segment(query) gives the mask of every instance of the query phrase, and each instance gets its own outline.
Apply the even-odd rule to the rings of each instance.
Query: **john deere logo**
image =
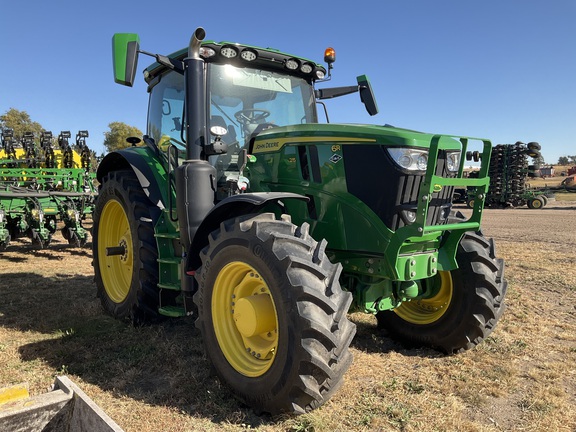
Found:
[[[442,185],[436,184],[433,187],[433,192],[440,192],[442,189]]]
[[[336,163],[340,161],[342,158],[343,157],[337,154],[333,154],[329,159],[332,163]]]

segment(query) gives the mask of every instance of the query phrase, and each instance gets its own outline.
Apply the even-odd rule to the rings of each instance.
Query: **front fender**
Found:
[[[220,224],[226,220],[240,216],[253,213],[261,213],[266,206],[270,204],[278,204],[283,210],[282,200],[293,199],[308,201],[308,197],[294,193],[284,192],[261,192],[257,193],[250,193],[235,195],[226,198],[213,207],[204,219],[196,232],[189,252],[186,266],[188,270],[194,270],[202,264],[199,256],[200,252],[208,243],[209,234],[213,231],[219,228]]]
[[[152,204],[162,210],[165,208],[168,201],[168,175],[164,166],[154,151],[147,147],[133,147],[109,153],[105,157],[100,163],[97,170],[97,178],[101,185],[103,179],[109,172],[118,170],[131,169],[135,173],[142,188]]]

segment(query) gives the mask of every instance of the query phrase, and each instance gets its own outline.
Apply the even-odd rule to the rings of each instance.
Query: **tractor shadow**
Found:
[[[56,331],[53,339],[26,344],[20,347],[19,354],[24,361],[31,362],[41,360],[47,363],[60,375],[77,376],[119,399],[128,398],[140,401],[147,405],[176,408],[178,412],[209,419],[214,423],[228,423],[245,424],[255,428],[273,422],[271,416],[259,416],[251,409],[235,399],[213,374],[209,361],[204,357],[200,337],[194,333],[194,323],[185,319],[177,323],[164,323],[136,328],[129,324],[105,317],[86,320]]]
[[[351,315],[351,321],[356,324],[356,334],[351,344],[351,347],[360,351],[367,353],[387,354],[393,352],[409,357],[415,357],[438,358],[445,357],[444,354],[433,349],[395,340],[388,332],[388,331],[377,326],[375,318],[369,315],[356,313]]]
[[[233,397],[215,376],[208,360],[204,357],[201,338],[196,329],[192,318],[174,319],[137,327],[128,322],[122,322],[105,315],[97,298],[92,276],[54,277],[47,278],[35,273],[5,273],[0,276],[0,289],[3,299],[0,303],[0,326],[8,332],[11,341],[17,344],[21,362],[32,366],[39,361],[53,369],[50,375],[68,375],[73,381],[75,376],[118,398],[130,398],[151,405],[176,408],[180,412],[209,419],[215,424],[224,423],[242,424],[254,428],[278,421],[267,415],[258,415]]]
[[[283,419],[259,414],[234,398],[215,376],[210,363],[204,356],[201,338],[196,329],[192,318],[172,319],[153,324],[135,327],[131,323],[118,321],[104,314],[97,296],[92,274],[71,275],[56,271],[49,278],[41,270],[33,271],[4,273],[0,275],[0,325],[17,345],[21,362],[27,367],[41,362],[50,368],[50,378],[55,375],[67,375],[91,384],[119,399],[130,398],[148,405],[174,408],[179,412],[208,419],[215,424],[243,424],[249,428],[265,427]],[[397,343],[365,315],[352,318],[357,326],[357,333],[351,348],[372,353],[397,352],[407,356],[438,357],[438,352],[417,348],[407,348]],[[56,251],[62,266],[74,265],[72,257],[78,255],[90,260],[84,250],[64,246],[55,250],[39,251],[42,256]],[[31,261],[34,266],[38,251],[24,247],[20,256]],[[21,259],[15,254],[7,254],[15,261]],[[44,261],[51,260],[50,256],[44,256]]]
[[[35,245],[27,238],[19,238],[15,240],[12,240],[6,248],[0,251],[0,259],[6,261],[15,263],[27,261],[31,257],[40,258],[50,260],[63,260],[62,256],[81,257],[91,257],[92,244],[90,240],[84,245],[80,247],[68,244],[66,241],[59,239],[53,239],[51,243],[43,249]]]
[[[38,249],[30,252],[35,254],[36,256],[45,258],[49,260],[60,259],[54,257],[53,251],[57,251],[62,252],[74,257],[92,257],[91,244],[87,244],[81,248],[62,244],[63,245],[52,246],[48,249]]]

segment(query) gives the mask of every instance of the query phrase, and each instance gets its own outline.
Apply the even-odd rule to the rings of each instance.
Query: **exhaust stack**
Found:
[[[198,160],[202,159],[206,136],[206,122],[205,103],[206,99],[205,88],[205,76],[204,61],[199,54],[201,43],[204,39],[205,35],[205,31],[202,27],[198,27],[195,31],[191,38],[188,50],[188,57],[184,59],[186,95],[185,101],[186,109],[186,128],[187,160]]]
[[[192,36],[189,44],[188,55],[184,60],[186,94],[185,99],[186,159],[175,171],[177,202],[177,211],[182,244],[187,254],[197,229],[214,205],[216,169],[208,163],[204,150],[206,139],[206,101],[207,97],[206,92],[205,63],[199,54],[201,43],[205,36],[204,28],[198,27]],[[192,278],[182,273],[183,291],[193,291]]]
[[[188,58],[192,58],[198,60],[200,59],[199,51],[201,43],[204,39],[206,34],[204,29],[202,27],[198,27],[193,34],[190,40],[188,51]]]

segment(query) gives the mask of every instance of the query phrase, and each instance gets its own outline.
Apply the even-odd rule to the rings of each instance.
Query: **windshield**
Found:
[[[271,127],[309,123],[316,122],[315,101],[312,86],[305,80],[300,78],[269,71],[247,68],[240,68],[230,65],[211,64],[209,69],[210,103],[210,126],[224,126],[228,132],[221,138],[228,143],[238,141],[241,146],[247,144],[253,135]]]
[[[270,127],[316,122],[315,101],[312,86],[304,79],[274,72],[248,68],[240,68],[229,65],[209,64],[208,75],[210,110],[208,118],[209,127],[220,126],[227,130],[221,139],[229,145],[229,152],[237,152],[240,147],[247,145],[252,136]],[[184,125],[184,76],[174,71],[163,74],[161,80],[152,88],[149,106],[147,133],[158,143],[159,148],[165,151],[170,144],[176,145],[181,151],[185,148]]]

